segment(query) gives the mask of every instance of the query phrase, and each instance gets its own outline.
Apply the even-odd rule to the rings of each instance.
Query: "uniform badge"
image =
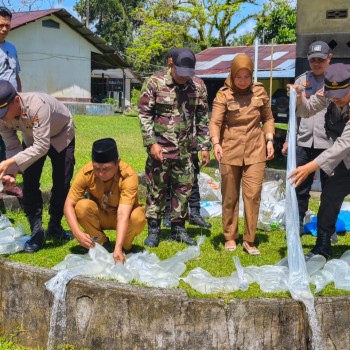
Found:
[[[303,81],[302,86],[307,87],[311,86],[311,82],[304,82]]]
[[[316,92],[316,95],[319,96],[323,97],[324,95],[324,88],[322,88]]]
[[[39,119],[37,115],[35,115],[33,119],[33,128],[38,128],[40,125]]]

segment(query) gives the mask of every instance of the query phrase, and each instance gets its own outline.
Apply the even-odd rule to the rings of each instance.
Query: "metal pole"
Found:
[[[89,0],[86,0],[86,20],[85,25],[88,29],[89,25],[89,16],[90,12],[89,5]]]
[[[259,40],[257,37],[254,42],[255,42],[255,47],[254,64],[254,83],[258,82],[257,81],[258,75],[258,52],[259,44]]]
[[[269,91],[270,99],[270,106],[271,108],[272,91],[273,69],[273,63],[274,43],[274,39],[272,39],[271,44],[271,51],[270,68],[270,93]]]

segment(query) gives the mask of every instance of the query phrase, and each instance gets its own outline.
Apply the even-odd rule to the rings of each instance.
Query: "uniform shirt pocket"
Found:
[[[172,112],[175,100],[175,95],[163,93],[158,93],[156,97],[156,113],[160,115],[164,115],[168,114]]]
[[[263,106],[264,105],[264,101],[263,99],[258,97],[254,97],[252,101],[252,106],[255,107],[259,108]]]

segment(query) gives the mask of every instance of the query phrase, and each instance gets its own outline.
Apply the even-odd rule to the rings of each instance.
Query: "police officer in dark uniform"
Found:
[[[298,94],[298,98],[297,102],[299,115],[303,117],[308,117],[327,106],[327,111],[325,115],[325,126],[327,135],[334,140],[333,146],[328,149],[312,161],[303,166],[299,167],[291,173],[290,178],[293,183],[298,186],[313,172],[319,169],[324,170],[329,176],[321,195],[321,200],[317,218],[317,237],[316,244],[306,256],[307,259],[314,255],[319,254],[327,258],[332,257],[331,241],[331,237],[335,230],[336,221],[342,204],[344,199],[350,192],[350,105],[350,65],[346,65],[341,63],[337,63],[329,66],[325,74],[324,83],[324,93],[321,91],[314,95],[308,100],[303,97],[300,93],[300,88],[296,86],[296,90]]]

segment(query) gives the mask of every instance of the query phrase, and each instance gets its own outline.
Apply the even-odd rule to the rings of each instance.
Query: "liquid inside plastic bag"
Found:
[[[1,215],[0,220],[5,228],[0,230],[0,254],[3,255],[13,254],[23,250],[25,243],[29,240],[30,236],[27,235],[25,236],[22,228],[20,227],[13,228],[15,227],[8,226],[8,222],[11,226],[11,223],[5,215]]]

